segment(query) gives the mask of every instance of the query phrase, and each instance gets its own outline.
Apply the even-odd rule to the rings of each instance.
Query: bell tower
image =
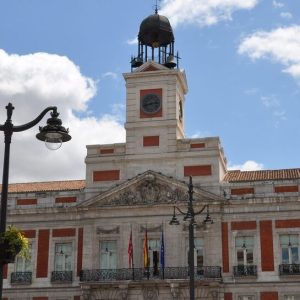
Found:
[[[154,14],[150,15],[141,22],[138,37],[138,50],[137,56],[131,58],[131,72],[123,74],[126,82],[126,154],[166,153],[176,151],[177,139],[184,139],[184,113],[185,95],[188,91],[185,72],[178,68],[178,63],[179,59],[178,54],[174,55],[174,37],[172,28],[168,19],[164,16],[159,15],[156,9]]]

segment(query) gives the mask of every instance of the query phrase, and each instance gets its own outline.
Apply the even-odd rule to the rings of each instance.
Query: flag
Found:
[[[144,250],[143,248],[144,254],[144,267],[147,268],[148,268],[150,263],[149,256],[148,248],[148,244],[147,229],[146,229],[145,233],[144,246]]]
[[[164,235],[162,230],[161,240],[160,255],[160,263],[162,268],[166,267],[165,266],[165,254],[164,239]]]
[[[129,268],[132,268],[133,258],[133,251],[132,236],[132,231],[131,229],[130,236],[128,247],[128,252],[129,264]]]

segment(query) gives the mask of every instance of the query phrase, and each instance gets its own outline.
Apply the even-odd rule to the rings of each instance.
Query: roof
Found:
[[[15,183],[9,184],[9,190],[8,188],[9,193],[16,193],[35,192],[39,192],[60,191],[65,191],[80,190],[84,188],[85,188],[85,180],[70,180],[66,181],[62,181],[40,182],[19,183]],[[0,185],[0,189],[2,189],[2,185]]]
[[[300,177],[300,168],[296,168],[298,169],[289,169],[271,170],[249,171],[242,171],[238,170],[228,171],[225,175],[223,181],[230,182],[262,181],[277,180],[284,180],[299,179]]]
[[[143,20],[140,26],[139,34],[138,35],[138,39],[142,44],[156,48],[158,47],[165,46],[174,42],[174,37],[173,33],[172,28],[168,19],[164,16],[163,16],[156,13],[149,16]]]

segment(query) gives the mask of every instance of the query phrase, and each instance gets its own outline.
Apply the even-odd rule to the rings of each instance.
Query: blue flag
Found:
[[[162,268],[166,267],[165,266],[165,255],[164,240],[164,235],[162,230],[161,241],[160,256],[160,263]]]

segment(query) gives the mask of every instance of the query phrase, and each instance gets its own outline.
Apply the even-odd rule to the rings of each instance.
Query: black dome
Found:
[[[165,46],[174,42],[174,37],[173,33],[172,28],[168,19],[164,16],[160,15],[156,13],[151,15],[144,19],[141,23],[139,32],[138,37],[139,42],[145,45],[150,46],[154,48]]]

